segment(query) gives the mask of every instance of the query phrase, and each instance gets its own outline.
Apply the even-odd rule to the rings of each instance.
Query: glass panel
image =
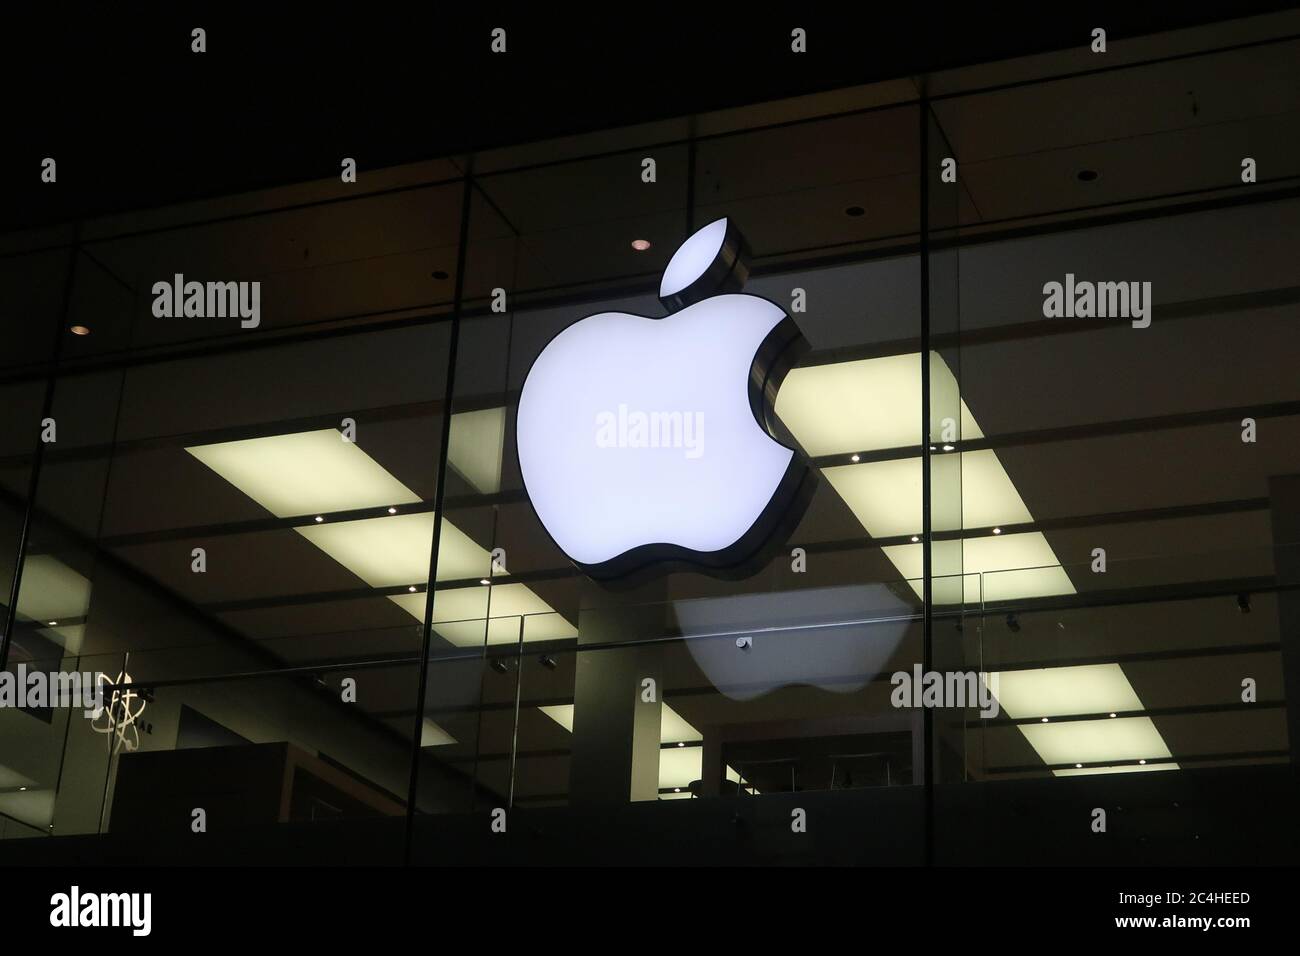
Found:
[[[184,797],[222,803],[210,827],[310,820],[363,804],[403,818],[409,789],[424,597],[428,589],[450,336],[434,286],[450,290],[458,225],[460,187],[406,188],[404,204],[378,196],[193,224],[156,226],[143,237],[95,240],[82,253],[71,295],[71,317],[89,327],[62,356],[49,414],[58,437],[46,445],[25,560],[13,661],[48,661],[55,670],[103,671],[103,680],[130,685],[94,720],[66,710],[38,734],[29,714],[8,714],[19,793],[49,793],[48,813],[14,817],[56,834],[127,830],[183,834],[179,790],[158,793],[154,784],[178,766],[193,784]],[[264,277],[266,328],[217,330],[206,315],[161,317],[150,311],[150,280],[179,273],[234,282]],[[308,774],[306,804],[286,783],[287,804],[268,816],[242,817],[219,781],[265,770],[272,750],[284,774]],[[232,756],[228,774],[207,762],[221,756],[171,758],[194,738],[258,748]],[[317,330],[252,349],[257,335],[310,321]],[[402,827],[383,838],[389,863],[402,858]],[[168,344],[168,357],[141,360],[141,346]],[[287,242],[302,243],[301,262],[286,261]],[[29,750],[40,754],[30,771],[16,765]],[[264,681],[232,681],[246,674],[282,674]],[[362,299],[371,306],[363,318],[351,314]],[[354,252],[370,249],[364,268]]]

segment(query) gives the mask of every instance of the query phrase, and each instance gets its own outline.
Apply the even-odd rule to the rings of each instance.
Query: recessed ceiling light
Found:
[[[1100,172],[1089,168],[1079,169],[1076,175],[1076,179],[1081,182],[1088,183],[1094,182],[1100,179]]]
[[[480,578],[480,584],[485,586],[491,583],[488,578]]]
[[[56,621],[50,621],[46,623],[49,625],[47,626],[57,626],[58,622]]]
[[[432,278],[440,281],[444,281],[449,278],[449,273],[443,270],[436,270],[431,273]]]
[[[1000,527],[996,527],[991,530],[994,535],[999,535],[1002,533],[1002,529]]]
[[[1046,723],[1049,722],[1049,718],[1045,717],[1042,717],[1041,720],[1042,723]]]
[[[855,463],[860,462],[860,456],[857,454],[853,454],[850,460]]]
[[[641,252],[649,250],[651,247],[651,241],[641,238],[632,240],[631,247],[636,251]]]
[[[675,789],[674,787],[674,793],[678,793],[682,792],[680,787],[676,787]]]
[[[23,786],[22,786],[18,789],[21,791],[27,791],[29,787]]]
[[[389,514],[396,514],[398,510],[394,507],[389,507],[387,510]]]
[[[865,209],[859,205],[850,205],[844,208],[844,214],[849,217],[855,218],[863,216],[865,213]]]
[[[1146,764],[1146,760],[1144,759],[1140,759],[1139,762],[1140,765],[1144,765]]]
[[[318,523],[320,523],[324,521],[323,516],[317,515],[314,520]]]
[[[1082,768],[1082,763],[1076,763],[1075,766],[1077,768]]]
[[[413,585],[408,587],[408,591],[413,593],[417,591],[417,587]]]
[[[91,330],[87,327],[83,325],[75,325],[69,328],[74,335],[83,336],[89,335]]]
[[[915,543],[915,542],[919,542],[919,536],[915,535],[913,535],[910,540]]]
[[[1109,713],[1109,717],[1113,718],[1117,717],[1117,714],[1113,712]]]
[[[686,745],[684,741],[679,741],[677,744],[678,748],[687,746]]]
[[[945,444],[942,451],[949,452],[953,451],[955,446],[951,444]]]

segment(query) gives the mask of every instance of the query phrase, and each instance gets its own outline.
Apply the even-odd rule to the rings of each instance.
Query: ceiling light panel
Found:
[[[449,440],[448,463],[481,494],[493,494],[501,490],[501,465],[506,423],[506,409],[502,407],[491,408],[452,414]]]
[[[777,396],[776,412],[808,455],[815,457],[918,446],[921,440],[920,415],[922,404],[920,352],[869,359],[795,368],[788,373]],[[933,354],[931,388],[935,394],[957,394],[957,384],[944,360]],[[968,439],[984,437],[963,402],[960,437]]]
[[[438,590],[434,593],[433,626],[436,632],[454,646],[467,647],[495,644],[517,643],[520,639],[520,620],[523,620],[523,642],[577,638],[577,628],[522,583],[492,585]],[[418,621],[423,621],[426,598],[424,593],[391,595],[390,599]]]
[[[995,672],[988,675],[987,680],[1004,712],[1013,719],[1138,711],[1143,710],[1143,705],[1118,663],[1055,667]]]
[[[787,375],[777,399],[776,411],[801,446],[812,456],[844,456],[845,464],[822,468],[823,474],[871,538],[916,536],[923,530],[922,457],[848,463],[848,456],[862,452],[919,446],[922,393],[920,353],[797,368]],[[964,539],[959,548],[935,541],[934,598],[937,603],[968,603],[1076,593],[1047,539],[1039,531],[1018,534]],[[936,513],[936,531],[1032,523],[1032,516],[994,450],[932,455],[932,475],[937,486],[960,488],[960,506],[947,521]],[[931,353],[931,394],[953,397],[960,404],[961,439],[983,438],[983,433],[966,404],[957,399],[958,385],[943,358]],[[922,543],[881,549],[919,597],[923,595]]]
[[[1045,764],[1105,763],[1110,761],[1149,760],[1149,764],[1114,767],[1063,768],[1053,772],[1062,776],[1090,773],[1129,772],[1162,769],[1179,769],[1153,721],[1145,716],[1068,720],[1070,716],[1143,711],[1144,706],[1118,663],[992,672],[985,678],[1004,712],[1013,719],[1039,721],[1016,725]]]
[[[573,732],[575,705],[571,704],[555,705],[540,706],[538,709],[570,733]]]
[[[977,606],[982,603],[1077,593],[1045,537],[1039,531],[963,539],[961,543],[961,567],[965,573],[936,577],[933,583],[934,601],[940,604],[964,604]],[[922,596],[923,562],[922,545],[918,543],[883,547],[883,552],[918,596]]]
[[[335,428],[189,447],[186,451],[279,518],[420,502],[419,497]]]
[[[335,429],[191,447],[185,450],[279,518],[420,503],[419,497]],[[372,588],[401,587],[427,581],[435,517],[431,512],[399,513],[347,521],[315,521],[293,529]],[[488,621],[489,587],[444,590],[435,594],[435,630],[455,646],[476,646],[505,643],[519,640],[519,619],[524,618],[524,641],[576,638],[576,629],[525,585],[504,583],[492,586],[490,625]],[[454,460],[463,476],[482,491],[499,485],[500,449],[505,419],[504,407],[453,415]],[[479,579],[493,575],[490,553],[449,521],[442,518],[435,581]],[[424,620],[425,593],[415,592],[390,597],[419,622]],[[474,448],[482,441],[488,449]]]
[[[303,526],[295,530],[373,587],[389,587],[427,580],[431,551],[434,515],[426,512]],[[442,522],[436,580],[455,580],[480,577],[491,570],[490,554],[447,520]]]
[[[37,554],[26,557],[23,564],[23,571],[17,610],[18,616],[27,619],[50,621],[84,617],[89,609],[91,590],[90,581],[67,565],[50,555]]]
[[[1168,771],[1181,769],[1177,763],[1149,763],[1144,765],[1130,764],[1111,766],[1057,769],[1053,771],[1053,776],[1074,776],[1119,773]]]
[[[1091,763],[1160,758],[1171,758],[1171,753],[1149,716],[1124,718],[1049,722],[1019,725],[1024,736],[1046,764]]]

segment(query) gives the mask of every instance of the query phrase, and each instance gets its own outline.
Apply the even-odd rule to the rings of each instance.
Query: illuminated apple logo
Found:
[[[671,314],[661,318],[613,312],[591,315],[565,328],[543,349],[526,376],[517,410],[517,447],[525,489],[544,527],[563,552],[588,575],[604,580],[646,570],[691,568],[717,574],[745,574],[799,519],[816,480],[801,455],[777,439],[777,422],[771,409],[782,378],[807,347],[794,321],[775,302],[738,293],[748,276],[745,243],[733,225],[720,218],[691,235],[675,252],[663,274],[658,297]]]

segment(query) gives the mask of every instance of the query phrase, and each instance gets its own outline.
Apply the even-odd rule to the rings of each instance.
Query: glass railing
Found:
[[[1286,713],[1279,634],[1289,606],[1264,553],[1207,555],[1203,561],[1156,559],[1004,570],[934,579],[932,593],[957,598],[933,607],[928,652],[917,580],[589,608],[558,622],[556,612],[444,621],[437,614],[420,710],[418,659],[306,663],[292,670],[220,675],[166,675],[162,657],[59,657],[21,662],[29,671],[99,671],[108,683],[105,707],[94,717],[70,707],[0,708],[0,830],[6,838],[43,834],[188,832],[200,823],[211,829],[406,817],[414,762],[417,815],[479,813],[500,808],[575,807],[915,787],[930,773],[938,784],[1231,768],[1287,761]]]

